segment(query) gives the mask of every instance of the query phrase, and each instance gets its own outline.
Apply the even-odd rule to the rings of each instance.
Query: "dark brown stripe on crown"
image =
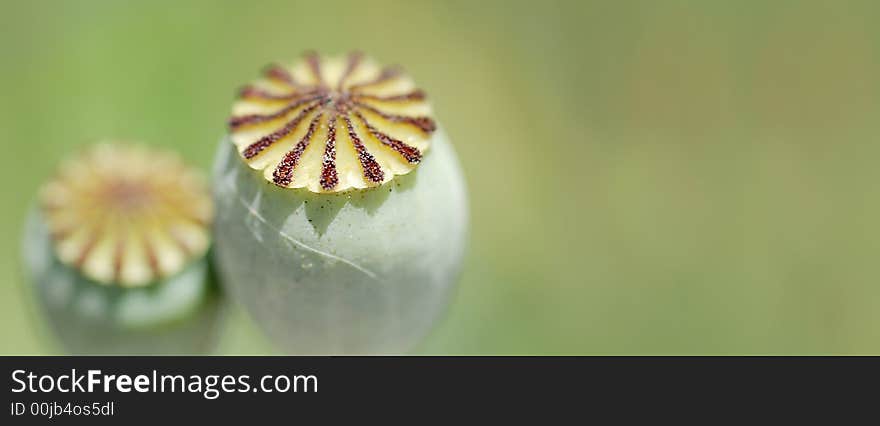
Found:
[[[169,236],[174,243],[180,248],[184,255],[188,257],[192,255],[192,250],[183,237],[181,236],[179,231],[172,227],[166,231]]]
[[[335,113],[330,118],[328,124],[328,132],[322,164],[322,170],[320,182],[322,188],[328,191],[333,189],[338,183],[338,176],[335,163],[336,157],[335,140],[336,142],[336,125],[337,117]]]
[[[74,262],[74,266],[79,269],[81,269],[95,247],[98,241],[100,235],[103,231],[103,229],[97,226],[92,232],[82,250],[80,254]]]
[[[309,144],[318,125],[323,117],[323,113],[318,113],[310,123],[307,132],[295,146],[286,154],[273,173],[273,180],[276,185],[284,187],[291,183],[293,170],[297,166],[302,154]]]
[[[119,238],[116,243],[114,247],[113,274],[114,278],[114,282],[121,282],[121,274],[125,251],[124,242],[123,238]]]
[[[157,256],[154,248],[148,236],[145,233],[143,236],[143,248],[147,258],[148,264],[152,272],[154,277],[159,277],[162,275]]]
[[[323,78],[321,68],[321,60],[319,55],[315,52],[311,51],[306,53],[305,56],[306,61],[316,81],[316,85],[325,85]]]
[[[272,64],[265,68],[264,75],[271,80],[284,83],[295,87],[299,87],[300,85],[293,77],[288,71],[281,66],[277,64]]]
[[[337,86],[337,91],[343,91],[345,82],[351,75],[362,61],[363,55],[362,53],[357,51],[349,54],[348,57],[348,62],[345,70],[339,80]]]
[[[252,114],[234,117],[230,118],[229,123],[230,128],[234,130],[241,126],[255,124],[268,121],[282,117],[291,111],[299,107],[317,100],[322,97],[318,95],[296,101],[273,113],[269,114]]]
[[[347,127],[348,133],[354,147],[358,154],[358,158],[362,166],[364,175],[370,182],[379,183],[384,179],[384,174],[374,157],[369,153],[356,133],[350,118],[348,115],[344,115],[343,117]]]
[[[73,232],[76,226],[69,226],[50,232],[50,238],[55,241],[63,240],[69,237]]]
[[[348,90],[352,91],[358,90],[367,87],[383,83],[398,77],[402,72],[401,67],[393,66],[384,68],[377,77],[372,80],[352,85]]]
[[[251,99],[271,101],[292,101],[320,93],[316,89],[300,92],[295,92],[283,94],[274,94],[250,85],[242,88],[239,93],[240,98],[247,99]]]
[[[411,146],[380,131],[370,124],[360,112],[354,112],[358,118],[372,135],[383,144],[391,148],[400,154],[410,163],[418,163],[421,159],[421,152],[416,148]]]
[[[366,94],[353,94],[351,98],[362,100],[370,100],[384,102],[420,101],[426,98],[425,92],[421,90],[414,90],[414,91],[407,93],[396,95],[391,95],[385,96]]]
[[[323,103],[316,103],[304,109],[295,117],[288,122],[280,129],[272,133],[261,138],[257,141],[249,145],[241,154],[247,159],[251,159],[262,151],[290,133],[297,128],[301,121],[310,113]]]
[[[378,115],[384,119],[392,122],[413,125],[425,133],[429,134],[436,130],[436,124],[431,118],[423,116],[417,117],[404,116],[386,113],[365,103],[361,102],[355,101],[355,105],[360,108],[371,112]]]

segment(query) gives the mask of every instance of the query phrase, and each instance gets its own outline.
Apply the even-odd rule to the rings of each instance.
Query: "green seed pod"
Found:
[[[462,262],[466,239],[467,206],[464,182],[457,158],[444,132],[436,128],[423,92],[396,68],[383,68],[356,53],[344,58],[322,59],[312,53],[293,67],[270,66],[264,78],[245,88],[233,109],[230,136],[222,141],[215,163],[215,260],[231,295],[240,302],[275,344],[292,353],[400,353],[414,348],[444,311]]]
[[[56,177],[43,187],[39,208],[32,209],[27,218],[23,246],[25,265],[37,300],[51,330],[65,351],[76,354],[174,354],[203,353],[211,350],[216,341],[223,304],[211,270],[207,253],[209,242],[208,230],[213,212],[207,189],[199,176],[171,155],[133,146],[100,145],[62,164]]]

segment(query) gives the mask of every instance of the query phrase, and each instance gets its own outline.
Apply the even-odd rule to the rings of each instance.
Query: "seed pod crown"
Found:
[[[304,188],[317,193],[336,192],[376,186],[416,169],[429,147],[430,138],[436,127],[424,92],[416,88],[414,82],[397,67],[383,67],[357,51],[338,57],[324,58],[313,52],[307,52],[302,60],[290,66],[272,65],[266,68],[262,78],[242,88],[229,122],[231,137],[242,158],[252,169],[261,170],[266,180],[285,188]]]
[[[187,167],[172,154],[133,145],[100,144],[61,164],[55,177],[41,189],[41,209],[50,233],[54,250],[60,261],[79,270],[83,275],[97,282],[130,287],[145,285],[179,272],[192,260],[203,255],[209,246],[209,229],[213,213],[212,201],[201,176]]]

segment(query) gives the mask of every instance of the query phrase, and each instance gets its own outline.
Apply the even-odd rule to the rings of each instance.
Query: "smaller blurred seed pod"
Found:
[[[298,62],[267,67],[262,77],[244,87],[232,108],[228,135],[222,142],[215,161],[213,187],[217,211],[215,230],[217,267],[230,294],[280,348],[291,353],[346,354],[400,353],[410,351],[423,339],[446,308],[460,270],[466,243],[468,220],[465,181],[450,139],[435,120],[425,92],[398,66],[384,66],[361,53],[326,57],[310,51]]]
[[[37,300],[51,330],[65,351],[76,354],[189,354],[210,352],[216,342],[223,305],[208,257],[213,206],[203,178],[172,154],[134,145],[105,143],[93,147],[61,164],[55,176],[41,190],[38,205],[29,212],[25,227],[23,246],[25,266]]]

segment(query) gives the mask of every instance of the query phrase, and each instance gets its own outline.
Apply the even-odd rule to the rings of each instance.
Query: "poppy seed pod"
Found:
[[[42,188],[39,205],[28,214],[23,244],[25,265],[39,305],[53,333],[66,352],[78,354],[173,354],[202,353],[211,350],[216,340],[222,305],[207,256],[210,239],[208,231],[213,214],[210,196],[200,177],[172,155],[135,146],[103,144],[63,163],[55,177]]]
[[[214,171],[216,262],[231,295],[242,304],[274,343],[292,353],[397,353],[409,351],[424,337],[446,307],[461,266],[466,241],[467,207],[464,181],[458,161],[446,134],[435,123],[425,96],[399,68],[381,66],[358,53],[336,58],[323,58],[311,53],[293,66],[269,66],[263,78],[244,88],[233,109],[229,135],[220,144]]]

